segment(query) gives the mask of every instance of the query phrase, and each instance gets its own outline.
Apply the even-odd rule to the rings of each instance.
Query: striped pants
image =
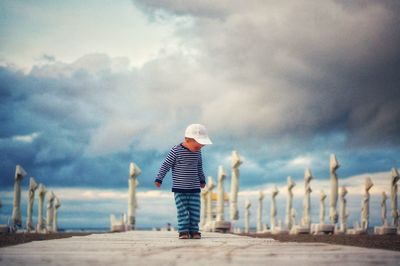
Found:
[[[199,232],[200,212],[200,193],[181,193],[175,192],[174,195],[177,209],[178,227],[178,232]]]

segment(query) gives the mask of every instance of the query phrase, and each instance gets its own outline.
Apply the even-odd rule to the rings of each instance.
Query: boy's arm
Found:
[[[201,188],[204,188],[206,184],[205,177],[202,164],[202,155],[200,150],[200,154],[198,162],[198,173],[200,181],[200,184]]]
[[[176,158],[176,154],[173,149],[171,149],[166,158],[162,164],[158,173],[155,179],[156,186],[159,187],[161,184],[165,176],[175,162]],[[156,184],[158,183],[159,185]]]

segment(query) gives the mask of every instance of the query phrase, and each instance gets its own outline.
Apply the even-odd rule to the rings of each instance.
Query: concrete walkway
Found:
[[[10,247],[0,248],[0,265],[8,266],[19,265],[109,265],[143,265],[148,266],[155,265],[159,266],[170,265],[244,265],[248,266],[259,265],[282,265],[286,266],[293,265],[299,266],[304,265],[334,265],[338,266],[349,265],[400,265],[400,252],[314,243],[283,243],[269,239],[258,239],[227,234],[209,233],[204,233],[202,240],[178,240],[176,232],[131,231],[122,233],[104,234],[98,234],[46,241],[37,241]]]

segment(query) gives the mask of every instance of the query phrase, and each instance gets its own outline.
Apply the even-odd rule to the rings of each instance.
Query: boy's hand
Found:
[[[162,183],[156,182],[154,182],[155,186],[158,188],[160,188],[161,184]]]
[[[205,183],[201,183],[200,186],[202,188],[204,188],[206,184]]]

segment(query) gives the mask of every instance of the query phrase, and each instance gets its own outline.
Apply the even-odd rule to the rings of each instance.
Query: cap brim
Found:
[[[208,138],[198,138],[194,139],[197,140],[195,141],[202,145],[208,145],[212,144],[212,141]]]

